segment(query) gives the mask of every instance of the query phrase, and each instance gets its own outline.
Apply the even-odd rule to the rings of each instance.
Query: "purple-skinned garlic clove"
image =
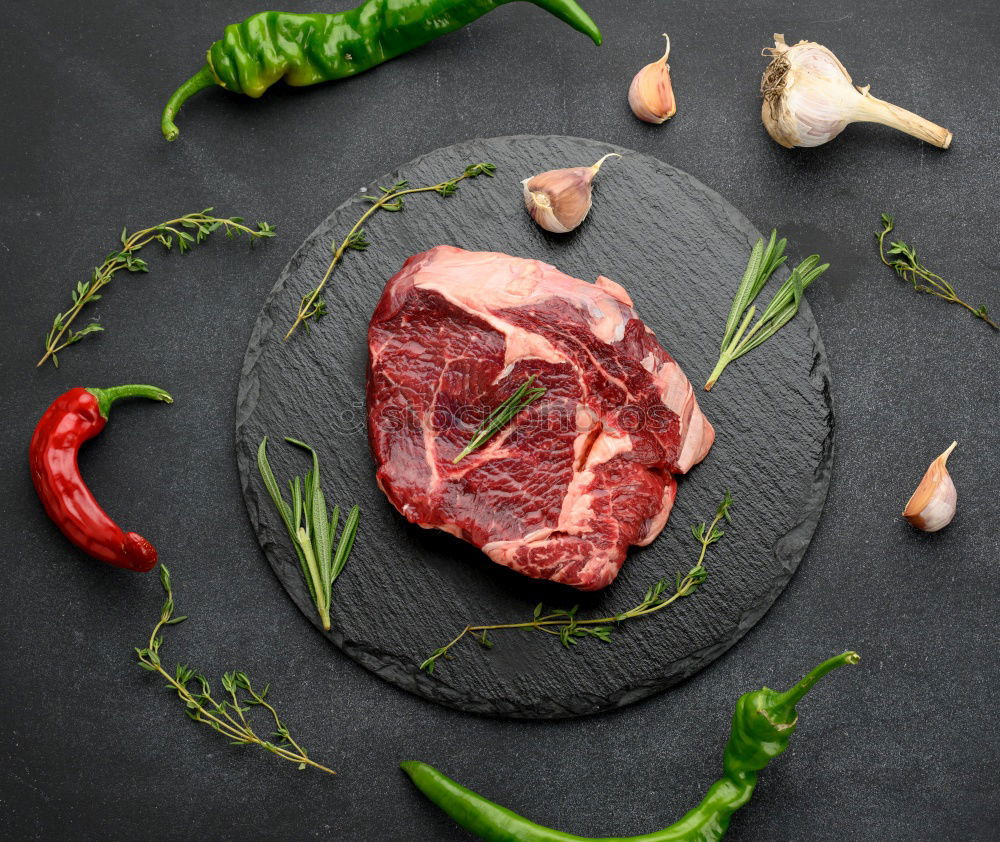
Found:
[[[545,230],[555,233],[568,233],[580,225],[589,213],[592,203],[592,182],[604,161],[610,157],[622,157],[617,153],[608,153],[591,166],[559,169],[544,172],[522,181],[525,206],[534,221]]]

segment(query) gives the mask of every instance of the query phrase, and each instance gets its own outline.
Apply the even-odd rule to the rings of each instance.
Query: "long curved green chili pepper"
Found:
[[[781,693],[766,688],[743,695],[737,702],[730,735],[723,757],[723,777],[711,785],[700,805],[689,812],[678,822],[662,830],[638,836],[594,839],[572,835],[538,825],[467,789],[427,764],[411,761],[400,764],[416,786],[433,802],[463,827],[487,842],[717,842],[725,835],[732,814],[749,800],[755,788],[758,772],[786,749],[798,721],[795,705],[823,675],[842,665],[859,663],[859,654],[850,651],[829,659],[815,668],[788,691]]]
[[[175,140],[179,133],[173,119],[184,102],[198,91],[216,84],[231,91],[259,98],[266,89],[283,77],[290,86],[303,86],[352,76],[462,27],[511,0],[366,0],[358,8],[334,14],[296,14],[271,11],[258,13],[237,24],[227,25],[223,37],[208,49],[206,65],[173,93],[163,112],[160,127],[167,140]],[[599,28],[575,0],[528,0],[591,38],[599,46],[602,39]]]

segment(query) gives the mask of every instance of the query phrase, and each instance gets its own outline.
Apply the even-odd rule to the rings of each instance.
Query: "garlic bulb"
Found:
[[[666,48],[664,55],[657,61],[646,65],[636,74],[631,83],[628,94],[628,101],[635,116],[648,123],[661,124],[676,114],[676,104],[671,82],[670,69],[667,61],[670,51],[670,38],[665,32]]]
[[[578,167],[552,170],[544,172],[522,181],[524,199],[526,208],[536,223],[547,231],[565,234],[579,226],[589,213],[592,203],[592,181],[607,157],[622,157],[617,153],[608,153],[590,167]]]
[[[774,34],[775,46],[764,50],[762,54],[773,57],[761,80],[762,120],[771,137],[784,147],[814,147],[833,139],[851,122],[874,122],[892,127],[944,149],[951,145],[952,132],[906,110],[871,96],[869,86],[855,87],[849,73],[831,51],[818,43],[802,41],[789,48],[782,35]]]
[[[932,462],[914,493],[910,498],[902,514],[914,526],[926,532],[935,532],[947,526],[954,517],[957,500],[957,492],[946,466],[947,459],[958,444],[953,442],[945,451]]]

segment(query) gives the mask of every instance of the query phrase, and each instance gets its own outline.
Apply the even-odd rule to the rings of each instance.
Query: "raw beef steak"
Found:
[[[677,491],[673,474],[684,473],[704,458],[714,439],[714,430],[700,411],[688,379],[637,314],[623,287],[602,276],[593,284],[575,279],[540,261],[440,246],[409,258],[386,287],[370,322],[367,394],[368,431],[380,487],[403,516],[422,527],[443,529],[480,547],[491,559],[523,574],[593,591],[607,586],[617,575],[630,545],[648,545],[664,528]],[[531,374],[547,392],[523,410],[482,448],[453,463],[485,416],[517,390]]]

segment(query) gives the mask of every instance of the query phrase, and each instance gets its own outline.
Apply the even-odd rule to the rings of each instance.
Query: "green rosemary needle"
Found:
[[[819,264],[819,255],[810,255],[794,268],[754,325],[749,327],[756,312],[755,300],[773,273],[787,259],[784,253],[787,239],[777,240],[777,231],[772,231],[767,247],[761,238],[754,245],[743,277],[739,285],[727,320],[719,359],[704,388],[708,392],[730,363],[762,344],[797,314],[804,290],[829,267],[829,263]]]
[[[531,375],[516,391],[496,408],[491,413],[476,430],[467,446],[453,459],[453,463],[457,463],[472,452],[481,447],[489,440],[524,408],[538,399],[546,392],[545,387],[532,387],[536,375]]]
[[[303,478],[297,477],[289,483],[292,502],[291,507],[284,499],[268,460],[266,451],[267,439],[265,435],[258,448],[258,468],[268,492],[282,519],[298,558],[302,574],[325,631],[331,628],[330,609],[333,584],[344,568],[354,543],[359,521],[359,508],[355,505],[350,511],[335,550],[333,542],[339,525],[340,511],[338,505],[328,514],[326,501],[321,487],[318,455],[312,447],[296,439],[286,438],[287,442],[307,450],[312,455],[312,467]]]

